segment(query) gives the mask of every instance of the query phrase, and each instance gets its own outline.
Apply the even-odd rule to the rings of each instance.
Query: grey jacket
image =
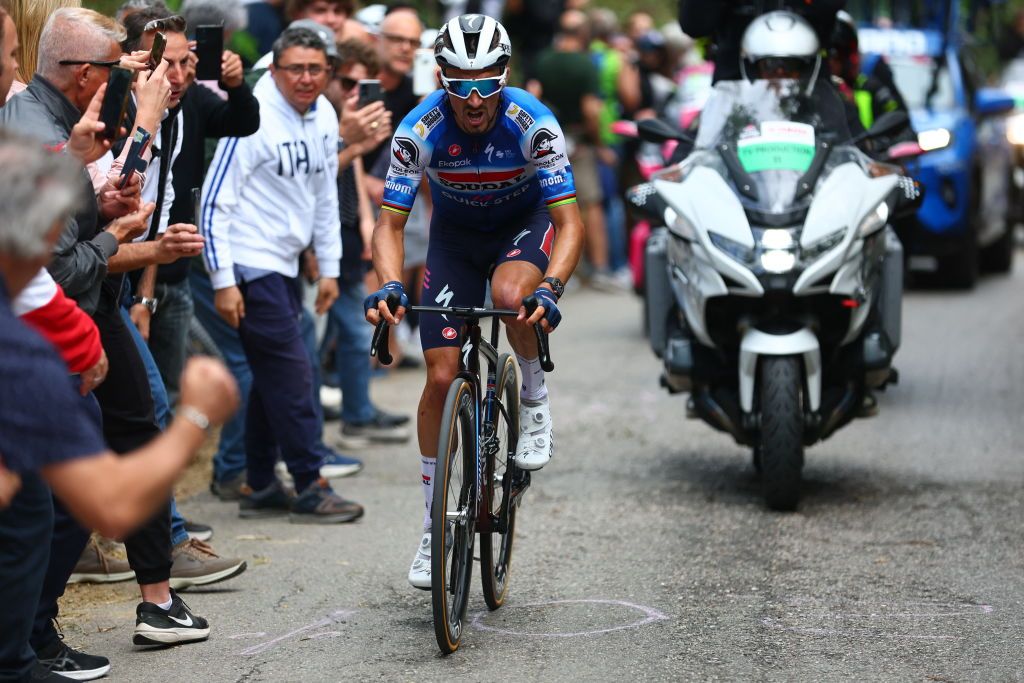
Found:
[[[102,284],[107,275],[108,259],[118,251],[118,243],[113,235],[100,229],[97,203],[89,175],[83,169],[81,209],[68,221],[56,246],[54,256],[48,268],[55,281],[89,314],[95,313]],[[37,74],[29,84],[27,89],[10,100],[0,111],[0,127],[38,139],[44,144],[56,150],[62,149],[82,113],[51,83]]]

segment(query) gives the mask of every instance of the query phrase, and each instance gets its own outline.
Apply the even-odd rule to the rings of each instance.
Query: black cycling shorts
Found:
[[[449,222],[435,218],[431,225],[424,283],[421,300],[422,305],[455,306],[484,306],[487,282],[494,268],[508,261],[525,261],[533,264],[544,274],[549,262],[555,232],[547,208],[540,207],[534,211],[488,232],[454,226]],[[420,336],[423,350],[442,347],[458,347],[461,321],[431,313],[420,314]]]

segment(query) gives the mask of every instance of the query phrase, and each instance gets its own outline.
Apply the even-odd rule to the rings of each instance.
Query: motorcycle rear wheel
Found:
[[[760,405],[761,409],[760,454],[762,489],[766,504],[771,510],[790,511],[796,509],[800,495],[803,461],[803,435],[804,423],[802,389],[803,385],[800,357],[795,356],[763,357],[760,362]]]

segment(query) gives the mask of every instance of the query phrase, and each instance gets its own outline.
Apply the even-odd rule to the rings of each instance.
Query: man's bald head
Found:
[[[407,8],[401,8],[393,11],[386,15],[380,24],[379,45],[381,61],[383,68],[395,74],[408,74],[412,69],[415,52],[419,45],[420,37],[423,31],[423,25],[415,11]]]

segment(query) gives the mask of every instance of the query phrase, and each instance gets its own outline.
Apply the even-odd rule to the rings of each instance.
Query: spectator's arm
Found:
[[[54,256],[47,268],[55,281],[62,286],[66,294],[74,298],[84,295],[99,283],[107,275],[109,259],[118,252],[118,242],[115,236],[103,230],[87,241],[78,241],[79,225],[73,218],[68,220],[56,246]]]
[[[621,67],[618,74],[616,87],[618,96],[624,115],[628,116],[637,110],[641,103],[641,81],[639,71],[634,62],[623,54],[621,61]]]
[[[70,373],[82,373],[95,365],[100,359],[102,348],[98,330],[94,322],[73,300],[68,298],[60,287],[54,283],[48,272],[44,268],[13,302],[15,313],[58,349]]]
[[[587,137],[592,144],[599,144],[601,138],[600,133],[600,121],[602,110],[602,102],[598,97],[592,94],[587,94],[582,97],[581,105],[584,121],[584,126]]]
[[[196,106],[205,122],[205,136],[211,138],[248,137],[260,129],[260,114],[259,103],[248,85],[243,82],[239,87],[224,89],[229,99],[225,101],[201,84],[194,84],[189,95],[197,98]]]
[[[340,271],[340,260],[342,255],[337,177],[338,173],[338,155],[327,153],[326,158],[327,171],[317,175],[318,183],[316,190],[317,201],[314,222],[314,231],[313,240],[321,277],[326,278],[338,278]],[[336,134],[325,143],[329,150],[337,148],[338,139]]]
[[[258,142],[253,137],[243,138],[221,138],[210,167],[215,170],[207,175],[202,192],[203,203],[201,208],[200,233],[205,239],[204,260],[214,289],[221,289],[235,285],[230,241],[231,216],[239,207],[243,186],[252,169]]]

